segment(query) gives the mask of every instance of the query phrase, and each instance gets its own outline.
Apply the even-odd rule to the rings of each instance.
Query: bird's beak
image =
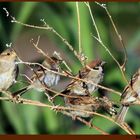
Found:
[[[102,66],[107,63],[104,61],[102,61],[101,63],[101,67]]]

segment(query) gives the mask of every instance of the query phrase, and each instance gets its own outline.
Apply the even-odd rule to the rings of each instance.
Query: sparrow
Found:
[[[74,119],[78,116],[81,117],[85,118],[92,117],[93,115],[93,114],[80,111],[80,110],[92,112],[96,112],[100,109],[103,109],[104,111],[112,116],[112,115],[116,115],[117,112],[116,111],[114,107],[116,105],[112,102],[106,97],[105,96],[101,98],[89,96],[82,96],[82,98],[70,98],[66,97],[64,98],[65,104],[68,107],[73,108],[78,110],[71,110],[69,111],[72,115]],[[72,96],[76,95],[73,93],[68,94]],[[79,97],[81,97],[80,95]]]
[[[103,81],[103,74],[104,76],[103,70],[103,66],[105,63],[106,62],[96,59],[98,60],[95,60],[91,62],[79,71],[79,73],[76,77],[84,80],[90,82],[94,82],[92,83],[98,84]],[[79,80],[79,81],[74,79],[74,80],[71,81],[71,82],[62,93],[68,94],[66,93],[68,92],[69,94],[69,92],[73,93],[77,95],[90,95],[98,89],[98,87],[96,85],[89,83],[84,82]]]
[[[127,113],[131,104],[135,102],[140,99],[140,67],[137,72],[133,75],[129,83],[130,84],[126,86],[121,96],[121,102],[122,106],[115,119],[118,123],[123,123],[125,119]]]
[[[56,55],[55,57],[54,53],[52,57],[50,57],[51,59],[46,58],[42,63],[43,66],[47,68],[47,69],[44,69],[43,67],[39,67],[37,71],[36,70],[34,74],[31,78],[31,82],[30,85],[14,93],[13,92],[13,96],[19,95],[20,96],[22,95],[27,91],[31,89],[34,89],[38,91],[39,92],[43,92],[43,91],[47,92],[46,87],[49,88],[53,86],[57,85],[60,79],[60,75],[56,74],[52,72],[50,72],[53,71],[58,72],[62,71],[60,69],[60,65],[62,61],[63,60],[58,59]],[[48,94],[46,93],[44,94],[48,96],[48,98],[50,98]],[[46,70],[49,69],[50,71]]]
[[[18,65],[16,64],[17,56],[15,52],[12,48],[9,48],[7,49],[0,54],[0,91],[7,91],[16,81],[16,79],[18,75]]]
[[[41,68],[42,69],[38,69],[38,72],[37,70],[36,75],[32,76],[31,80],[33,81],[31,85],[31,87],[36,89],[40,91],[40,90],[44,90],[44,87],[41,86],[44,85],[48,87],[49,88],[53,86],[57,85],[60,79],[60,75],[58,74],[54,74],[56,73],[50,72],[53,71],[58,72],[62,71],[60,69],[60,65],[62,61],[63,60],[61,60],[56,57],[52,56],[50,61],[50,59],[45,59],[42,64],[45,67],[51,71],[49,71]]]

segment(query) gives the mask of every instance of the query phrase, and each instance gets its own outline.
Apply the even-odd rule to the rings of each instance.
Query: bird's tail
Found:
[[[124,122],[127,112],[128,112],[129,106],[125,106],[123,105],[117,115],[115,119],[116,122],[120,123]]]

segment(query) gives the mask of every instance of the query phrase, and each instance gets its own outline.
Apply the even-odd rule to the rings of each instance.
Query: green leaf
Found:
[[[98,134],[102,134],[100,132],[92,128],[90,128],[87,126],[82,126],[82,127],[76,130],[74,130],[71,132],[69,133],[72,134],[93,134],[91,135]]]
[[[40,114],[41,110],[38,108],[40,107],[28,105],[23,105],[19,108],[21,108],[20,111],[20,112],[22,115],[22,119],[24,123],[25,124],[27,124],[23,127],[25,127],[25,133],[23,134],[38,134],[39,132],[38,133],[38,128],[36,127],[37,125],[38,120],[40,119],[41,113]],[[42,96],[42,93],[37,92],[36,90],[32,89],[33,90],[29,90],[25,95],[25,97],[31,98],[31,100],[40,100]]]
[[[46,130],[49,130],[49,132],[54,134],[57,129],[59,128],[58,115],[53,111],[47,108],[45,108],[43,109],[43,113],[45,124],[44,122],[44,127],[48,129]]]
[[[18,110],[17,104],[5,102],[2,102],[2,105],[4,109],[4,112],[8,118],[10,122],[14,128],[17,134],[24,134],[25,130],[24,132],[24,124],[22,119],[21,118],[22,114],[19,113],[19,108]]]

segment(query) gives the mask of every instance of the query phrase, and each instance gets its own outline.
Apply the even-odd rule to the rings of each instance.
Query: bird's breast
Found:
[[[4,72],[0,74],[0,90],[7,90],[13,83],[15,79],[14,69],[12,68],[10,69],[9,70]]]

